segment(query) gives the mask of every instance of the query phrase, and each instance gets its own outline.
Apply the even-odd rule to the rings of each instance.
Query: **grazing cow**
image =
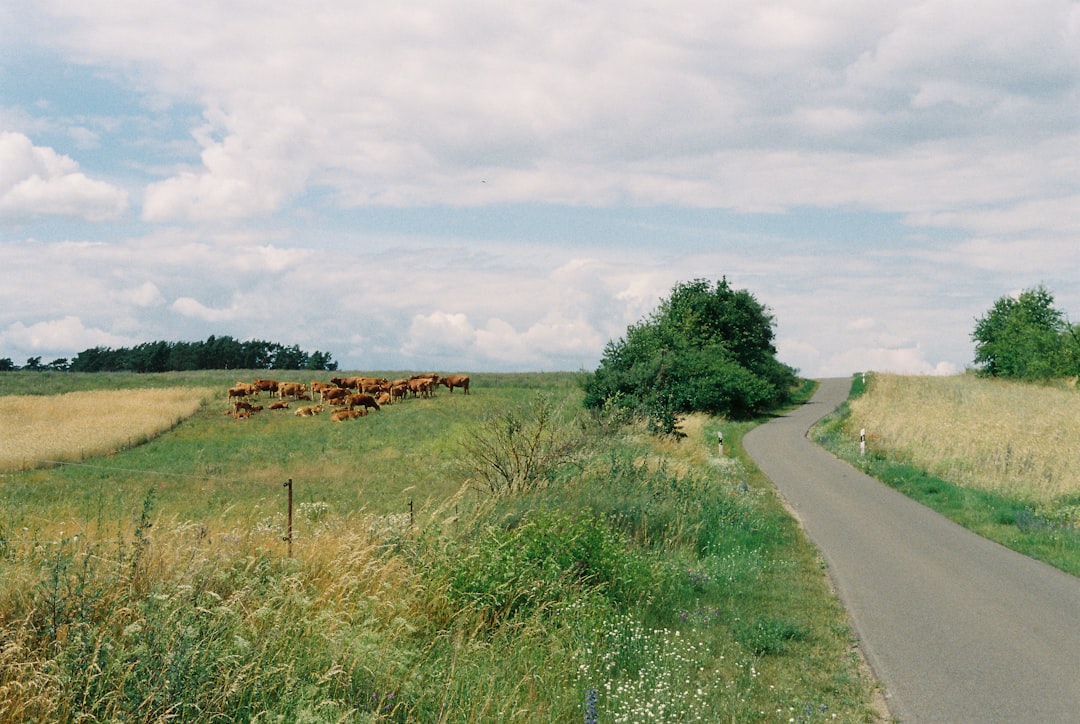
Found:
[[[319,415],[323,410],[323,406],[320,404],[315,406],[310,405],[299,408],[293,414],[300,417]]]
[[[378,394],[389,389],[389,381],[384,379],[364,378],[360,378],[358,389],[359,392],[364,393]]]
[[[287,396],[293,397],[297,399],[304,399],[304,396],[307,391],[307,386],[302,383],[292,382],[279,382],[279,395],[283,398]]]
[[[349,388],[333,387],[335,388],[324,389],[320,391],[321,399],[324,403],[340,403],[348,398],[350,392]]]
[[[257,390],[252,386],[245,383],[238,383],[237,385],[228,389],[227,397],[230,401],[234,398],[244,398],[250,396],[257,396]]]
[[[391,382],[389,385],[390,394],[391,398],[395,400],[403,398],[408,394],[408,379],[398,379]]]
[[[348,395],[347,400],[350,411],[356,407],[362,407],[366,410],[371,407],[376,410],[380,410],[380,406],[378,402],[372,395],[364,393]]]
[[[272,403],[269,407],[270,410],[288,409],[289,405],[289,402],[284,400],[279,400],[279,401]]]
[[[423,397],[428,397],[432,396],[434,386],[434,382],[430,378],[424,377],[413,377],[408,380],[406,384],[408,389],[414,397],[418,396]]]
[[[340,387],[337,383],[332,381],[330,382],[312,381],[310,385],[311,394],[321,396],[324,390],[331,389],[336,389]]]
[[[461,387],[464,394],[469,394],[469,389],[470,379],[468,375],[451,375],[451,376],[440,378],[439,383],[449,388],[451,394],[455,387]]]
[[[279,383],[278,381],[270,379],[255,379],[252,386],[258,389],[256,390],[269,392],[270,397],[274,397],[278,391]]]

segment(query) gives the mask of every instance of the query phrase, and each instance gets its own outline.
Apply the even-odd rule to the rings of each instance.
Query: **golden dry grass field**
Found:
[[[169,429],[196,412],[215,392],[208,388],[175,387],[171,388],[81,391],[49,396],[34,395],[0,396],[0,471],[13,471],[39,467],[53,461],[72,462],[92,456],[108,454],[144,442]]]
[[[933,474],[960,485],[982,488],[1043,503],[1080,490],[1080,392],[1063,386],[1044,386],[977,377],[971,374],[943,377],[930,377],[877,374],[870,378],[866,392],[851,402],[850,431],[866,430],[870,448],[896,455]]]

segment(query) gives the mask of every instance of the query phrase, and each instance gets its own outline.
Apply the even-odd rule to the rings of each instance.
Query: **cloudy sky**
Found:
[[[948,374],[971,364],[973,322],[1003,295],[1044,283],[1072,321],[1080,321],[1080,3],[1063,0],[760,0],[495,2],[472,0],[395,3],[346,0],[149,3],[144,0],[0,0],[0,358],[69,357],[88,347],[229,335],[329,351],[344,369],[571,370],[595,368],[606,344],[650,312],[680,280],[726,278],[774,310],[779,358],[809,376],[844,375],[861,369]]]

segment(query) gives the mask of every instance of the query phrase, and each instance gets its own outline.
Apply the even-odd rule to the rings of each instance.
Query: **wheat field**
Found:
[[[850,432],[856,435],[865,428],[870,448],[902,457],[933,474],[956,483],[1020,496],[1041,503],[1080,491],[1080,393],[1069,387],[1036,385],[979,377],[969,374],[946,377],[931,377],[878,374],[871,377],[865,393],[851,402]]]
[[[108,454],[143,442],[173,427],[196,412],[215,392],[208,388],[174,387],[175,388],[81,391],[49,396],[34,395],[2,396],[0,402],[0,471],[24,470],[57,462],[73,462],[92,456]]]

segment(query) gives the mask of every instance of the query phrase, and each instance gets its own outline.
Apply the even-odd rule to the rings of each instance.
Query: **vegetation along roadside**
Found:
[[[812,439],[858,468],[981,535],[1080,577],[1080,473],[1073,443],[1080,435],[1076,390],[1066,382],[1026,382],[967,374],[944,377],[925,377],[876,374],[854,376],[850,400],[812,429]],[[866,452],[860,452],[860,433],[866,430]]]
[[[740,431],[751,424],[698,415],[684,417],[680,437],[655,435],[617,410],[584,411],[579,374],[475,375],[472,393],[405,400],[346,424],[262,412],[242,421],[222,414],[225,390],[244,372],[125,375],[68,374],[66,387],[185,386],[218,390],[194,415],[146,443],[70,466],[8,472],[0,485],[0,721],[208,720],[309,721],[868,721],[873,683],[859,670],[844,612],[828,589],[819,561],[769,487],[738,455]],[[294,557],[285,555],[285,481],[295,480]],[[22,372],[0,377],[6,392],[31,393]],[[723,428],[731,455],[717,456],[716,430]],[[491,461],[512,459],[526,464],[511,468]]]

